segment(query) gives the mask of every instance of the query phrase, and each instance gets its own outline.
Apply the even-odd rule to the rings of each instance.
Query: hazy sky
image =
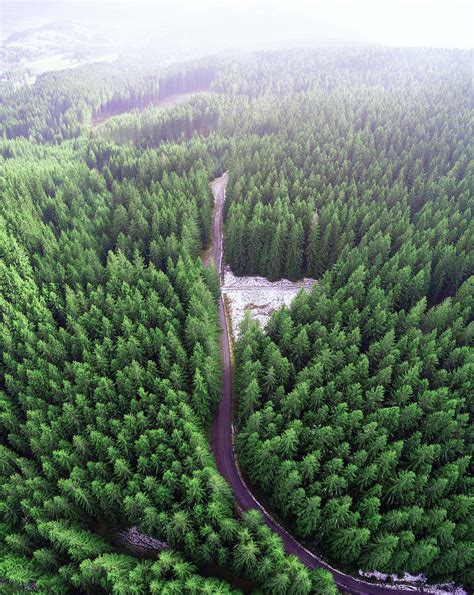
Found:
[[[137,38],[137,34],[170,40],[173,36],[182,41],[206,40],[206,48],[215,40],[216,48],[258,45],[259,41],[267,45],[286,41],[309,40],[324,41],[329,39],[404,46],[473,47],[473,11],[468,0],[277,0],[97,0],[85,2],[74,0],[63,0],[59,3],[37,1],[33,3],[20,0],[13,2],[0,1],[4,8],[4,15],[10,15],[15,7],[25,18],[42,15],[45,21],[69,19],[108,22],[112,28],[120,29],[124,35]]]

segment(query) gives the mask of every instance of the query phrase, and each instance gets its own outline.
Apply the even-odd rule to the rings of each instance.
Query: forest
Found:
[[[202,265],[201,256],[212,240],[213,197],[208,182],[229,169],[225,208],[225,260],[236,274],[295,280],[307,275],[318,280],[310,296],[301,292],[290,307],[275,312],[265,330],[247,317],[235,349],[236,452],[244,477],[280,522],[308,548],[354,576],[359,570],[426,575],[431,582],[454,582],[472,590],[474,583],[472,448],[474,241],[470,56],[462,50],[362,48],[259,52],[243,57],[210,58],[169,67],[96,63],[69,71],[42,74],[32,87],[0,89],[0,437],[0,580],[6,593],[30,590],[42,593],[338,593],[329,571],[309,568],[285,552],[283,543],[255,510],[239,511],[212,455],[209,436],[221,395],[220,330],[218,320],[219,278],[215,268]],[[137,552],[116,537],[131,526],[160,542],[158,550]],[[152,105],[161,97],[191,91],[205,91],[182,104],[162,110]],[[94,117],[105,121],[94,129]]]
[[[287,116],[282,130],[270,137],[255,138],[233,163],[234,176],[227,205],[227,260],[239,274],[262,274],[272,279],[312,276],[319,281],[309,297],[302,292],[290,308],[275,313],[265,332],[249,320],[237,346],[235,388],[239,404],[238,457],[251,482],[266,494],[272,507],[310,547],[349,567],[396,573],[426,574],[432,580],[454,579],[472,585],[472,427],[469,423],[473,391],[472,345],[474,280],[473,171],[468,148],[472,132],[469,116],[469,91],[461,61],[445,81],[440,63],[435,75],[414,77],[412,68],[398,73],[396,83],[381,76],[377,86],[334,87],[282,107]],[[399,81],[405,73],[402,100]]]

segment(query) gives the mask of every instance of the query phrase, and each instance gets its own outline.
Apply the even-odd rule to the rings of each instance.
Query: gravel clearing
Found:
[[[383,583],[389,580],[393,584],[395,589],[397,584],[407,590],[411,590],[424,593],[428,595],[469,595],[463,588],[452,583],[433,585],[428,584],[428,580],[426,576],[422,574],[416,575],[412,575],[406,572],[401,578],[394,574],[385,574],[377,571],[369,572],[365,572],[359,569],[359,575],[365,578],[375,578],[379,583]]]
[[[224,274],[224,282],[222,286],[222,292],[227,298],[227,302],[230,306],[231,325],[233,337],[237,339],[240,331],[239,327],[244,318],[246,310],[250,311],[252,319],[257,320],[264,328],[272,313],[284,305],[289,306],[301,289],[309,293],[316,280],[308,278],[295,282],[284,279],[274,282],[270,282],[265,277],[252,276],[238,277],[233,274],[229,266],[225,267]]]

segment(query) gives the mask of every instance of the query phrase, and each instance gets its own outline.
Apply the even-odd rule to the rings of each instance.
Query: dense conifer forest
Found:
[[[163,69],[133,63],[97,64],[40,76],[33,87],[0,89],[0,472],[0,582],[9,593],[27,589],[43,593],[337,593],[329,572],[310,569],[284,552],[283,543],[255,511],[239,512],[213,458],[208,435],[222,393],[218,316],[219,278],[215,267],[204,267],[200,257],[211,241],[213,197],[208,182],[229,169],[225,209],[225,259],[237,275],[263,275],[269,279],[313,277],[318,281],[310,295],[301,293],[290,307],[274,313],[266,329],[247,318],[235,348],[236,450],[243,474],[283,524],[309,548],[344,570],[426,574],[429,579],[473,586],[473,528],[472,443],[474,252],[470,101],[470,55],[465,51],[361,48],[262,52],[239,58],[212,58]],[[159,550],[138,552],[117,537],[132,526],[161,543]],[[184,103],[163,109],[152,106],[161,98],[183,92],[201,92]]]

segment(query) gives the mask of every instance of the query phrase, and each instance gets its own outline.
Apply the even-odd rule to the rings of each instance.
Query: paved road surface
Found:
[[[366,582],[345,574],[333,568],[309,551],[275,521],[272,517],[254,497],[240,474],[234,454],[232,412],[232,373],[228,329],[222,296],[219,302],[219,319],[222,330],[221,347],[223,366],[222,395],[219,411],[212,428],[212,448],[219,471],[231,486],[236,501],[241,510],[257,509],[261,512],[268,526],[282,538],[286,551],[297,556],[308,568],[323,567],[331,572],[338,587],[342,591],[358,595],[362,594],[413,593],[413,592],[424,593],[430,592],[407,588],[383,586]],[[222,284],[223,276],[222,260],[223,256],[223,237],[222,232],[223,210],[228,171],[212,183],[215,205],[213,227],[213,245],[204,260],[206,266],[212,257],[218,268]]]

